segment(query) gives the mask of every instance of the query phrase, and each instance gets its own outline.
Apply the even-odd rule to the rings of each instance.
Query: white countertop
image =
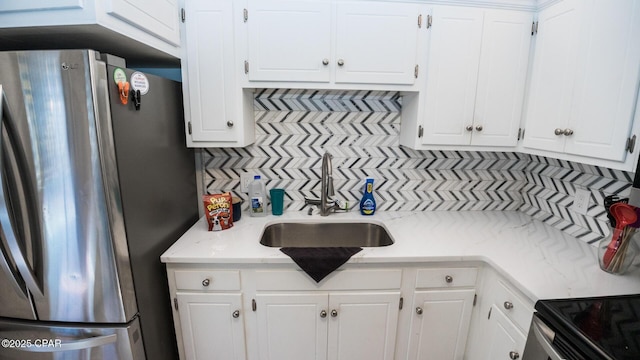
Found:
[[[231,229],[214,232],[207,231],[206,219],[202,218],[160,257],[163,263],[246,264],[285,263],[297,267],[289,257],[277,249],[260,245],[259,240],[265,226],[272,223],[285,221],[336,222],[370,221],[384,225],[396,243],[387,247],[367,248],[352,257],[348,263],[408,263],[470,261],[481,261],[487,263],[508,279],[533,301],[540,299],[630,294],[640,294],[640,268],[634,264],[634,268],[624,275],[611,275],[599,269],[597,258],[597,249],[556,229],[519,212],[483,211],[449,212],[379,212],[372,216],[363,216],[355,211],[347,213],[336,213],[323,218],[316,214],[310,216],[303,212],[287,212],[282,216],[272,216],[253,218],[245,214]]]

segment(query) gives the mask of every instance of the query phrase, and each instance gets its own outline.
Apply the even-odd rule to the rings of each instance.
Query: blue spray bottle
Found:
[[[376,204],[375,199],[373,195],[373,178],[367,177],[365,180],[365,184],[363,196],[360,203],[360,211],[362,215],[374,215],[376,208]]]

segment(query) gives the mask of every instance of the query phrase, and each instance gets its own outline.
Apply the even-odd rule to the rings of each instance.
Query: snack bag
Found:
[[[232,198],[229,192],[221,194],[203,195],[203,199],[205,214],[208,223],[209,231],[225,230],[233,226],[232,207]]]

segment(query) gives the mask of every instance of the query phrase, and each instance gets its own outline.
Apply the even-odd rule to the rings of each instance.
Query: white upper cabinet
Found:
[[[529,56],[533,15],[527,12],[517,11],[446,6],[435,6],[432,11],[424,104],[419,104],[424,110],[423,120],[415,124],[423,130],[417,134],[422,145],[466,145],[514,147],[517,143]]]
[[[331,54],[331,4],[327,2],[275,0],[249,0],[247,17],[248,37],[248,61],[249,67],[248,78],[252,81],[293,81],[330,82],[330,69],[328,65]]]
[[[337,65],[335,76],[335,83],[376,83],[410,85],[415,82],[416,74],[418,39],[418,18],[420,14],[415,4],[371,2],[365,3],[336,3],[336,19],[337,27],[336,32],[335,65]]]
[[[106,0],[105,7],[108,14],[119,18],[143,30],[148,31],[169,42],[178,46],[180,41],[179,30],[179,17],[177,11],[177,0]]]
[[[255,140],[253,114],[252,92],[241,89],[236,80],[237,66],[235,51],[235,40],[239,34],[234,31],[234,26],[242,23],[241,14],[230,0],[187,0],[185,6],[186,19],[182,34],[183,38],[182,73],[185,110],[185,125],[187,136],[187,146],[192,147],[231,147],[246,146]]]
[[[161,56],[162,52],[176,59],[179,55],[180,39],[180,13],[177,0],[35,0],[33,1],[0,1],[0,37],[4,34],[23,46],[35,49],[58,48],[64,45],[62,38],[67,37],[72,46],[92,48],[99,51],[107,51],[112,54],[125,57],[141,53],[146,55],[149,63],[158,58],[165,62],[168,58]],[[77,26],[73,31],[73,36],[69,36],[70,32],[64,26]],[[0,47],[4,49],[10,42]],[[39,27],[48,27],[44,31]]]
[[[419,32],[423,26],[419,4],[364,1],[352,2],[325,1],[249,0],[245,18],[248,30],[247,61],[245,70],[248,82],[283,82],[312,83],[308,87],[318,86],[318,83],[325,83],[324,87],[345,84],[368,84],[411,85],[415,83]],[[256,85],[252,86],[270,86],[264,84]]]
[[[535,149],[565,154],[624,162],[626,158],[626,142],[630,134],[636,104],[640,69],[640,2],[633,0],[565,0],[540,12],[536,47],[526,117],[525,149]]]

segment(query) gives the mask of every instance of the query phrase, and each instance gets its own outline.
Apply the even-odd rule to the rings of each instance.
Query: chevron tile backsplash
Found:
[[[203,148],[203,188],[208,192],[232,191],[235,195],[246,199],[247,194],[240,192],[240,175],[245,172],[260,174],[266,181],[266,188],[281,187],[286,189],[285,208],[292,210],[305,210],[304,197],[320,197],[321,157],[326,150],[333,155],[333,173],[336,198],[347,201],[351,210],[357,210],[362,191],[362,180],[368,176],[375,178],[374,191],[379,211],[402,210],[521,210],[588,242],[597,241],[607,230],[602,198],[610,193],[626,194],[630,185],[631,174],[518,153],[451,151],[415,151],[399,145],[401,97],[397,92],[256,89],[254,102],[256,125],[256,143],[244,148]],[[576,186],[591,189],[592,199],[587,216],[576,214],[570,210]]]

